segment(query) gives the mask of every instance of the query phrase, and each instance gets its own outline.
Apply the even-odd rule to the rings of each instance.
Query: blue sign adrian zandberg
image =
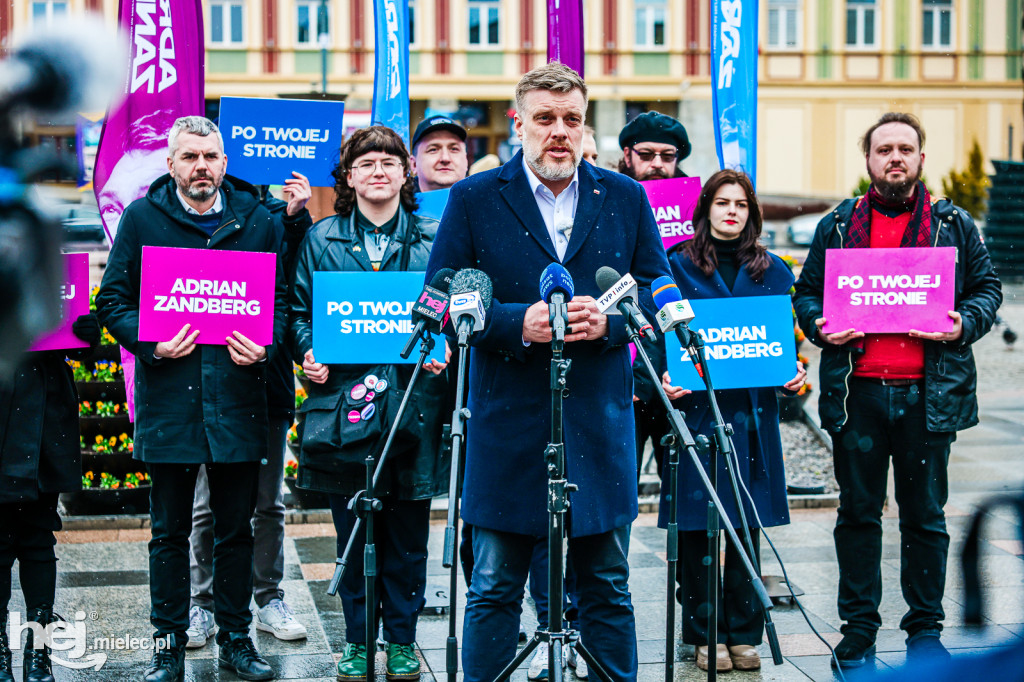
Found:
[[[796,376],[796,354],[791,300],[789,296],[757,296],[714,299],[693,299],[689,301],[696,317],[688,326],[704,338],[710,374],[715,389],[746,388],[782,385]],[[668,370],[674,385],[693,390],[704,390],[704,385],[685,350],[680,350],[677,337],[671,332],[666,335]]]

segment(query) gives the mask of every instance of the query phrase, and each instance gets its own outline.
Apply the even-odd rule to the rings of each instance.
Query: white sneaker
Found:
[[[549,646],[548,642],[540,642],[530,663],[527,676],[529,680],[549,680],[549,675],[548,666]],[[562,666],[565,667],[567,661],[563,656]]]
[[[573,669],[577,679],[588,679],[589,673],[588,666],[586,660],[576,652],[574,646],[568,648],[566,659],[567,665]]]
[[[287,641],[303,639],[307,637],[306,627],[295,619],[289,606],[280,599],[273,599],[265,606],[257,609],[255,616],[255,624],[256,628],[273,634],[276,638]]]
[[[197,606],[192,606],[189,612],[189,625],[187,631],[187,640],[186,647],[191,649],[204,647],[211,636],[212,637],[216,629],[212,612]]]

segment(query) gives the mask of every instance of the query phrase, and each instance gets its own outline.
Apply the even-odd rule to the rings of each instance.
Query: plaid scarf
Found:
[[[847,248],[870,248],[870,224],[872,207],[876,205],[891,208],[903,208],[911,212],[911,217],[900,243],[900,247],[931,247],[931,200],[929,192],[923,183],[918,181],[914,194],[908,201],[895,204],[885,199],[871,186],[866,197],[858,199],[851,217]]]

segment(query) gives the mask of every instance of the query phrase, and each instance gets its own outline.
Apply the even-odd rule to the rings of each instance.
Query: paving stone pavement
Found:
[[[992,515],[982,550],[987,626],[978,633],[962,626],[963,598],[959,551],[972,508],[994,492],[1023,492],[1024,484],[1024,286],[1008,286],[1001,315],[1023,338],[1016,349],[1008,351],[999,333],[990,334],[974,347],[979,369],[980,425],[959,434],[950,458],[950,496],[946,511],[952,543],[948,567],[943,642],[956,654],[967,654],[1024,640],[1024,555],[1015,518],[1001,510]],[[77,530],[61,532],[58,539],[58,590],[56,610],[71,621],[81,611],[90,647],[98,637],[148,637],[148,528],[128,530]],[[289,524],[286,535],[284,591],[298,619],[308,627],[309,638],[301,642],[279,642],[267,633],[252,631],[258,647],[276,669],[280,680],[334,680],[334,665],[344,646],[344,620],[338,600],[326,595],[327,582],[333,569],[336,541],[330,523]],[[831,532],[835,521],[835,509],[796,509],[789,526],[770,529],[769,535],[782,557],[791,582],[805,592],[800,602],[814,626],[833,646],[840,639],[836,606],[837,570]],[[630,546],[631,584],[639,640],[640,680],[663,680],[665,641],[665,533],[656,527],[656,514],[646,512],[635,521]],[[786,662],[773,666],[766,643],[760,647],[764,668],[759,672],[728,674],[730,680],[833,680],[827,651],[794,605],[780,602],[772,612]],[[850,680],[865,679],[874,671],[901,665],[905,660],[904,636],[897,626],[905,608],[899,589],[899,543],[897,509],[890,501],[884,520],[882,627],[875,666],[846,676]],[[139,678],[149,653],[141,650],[109,650],[101,669],[75,670],[56,666],[56,680],[118,681]],[[428,608],[419,621],[418,642],[426,680],[445,680],[445,644],[449,621]],[[216,667],[216,644],[188,652],[186,680],[203,681],[238,679]],[[440,562],[444,520],[431,523],[428,603],[439,602],[436,592],[447,593],[448,577]],[[702,680],[707,676],[692,663],[692,647],[677,645],[676,680]],[[767,543],[762,543],[763,574],[781,575],[780,568]],[[24,611],[23,600],[15,577],[12,610]],[[536,624],[532,610],[526,606],[523,620],[530,632]],[[460,639],[464,586],[460,578],[458,635]],[[382,653],[377,660],[378,678],[384,680]],[[525,666],[511,678],[525,681]],[[811,369],[811,380],[816,381],[816,362]]]

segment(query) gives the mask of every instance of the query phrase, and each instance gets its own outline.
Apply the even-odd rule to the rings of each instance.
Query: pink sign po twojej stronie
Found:
[[[78,316],[89,314],[89,262],[87,253],[64,254],[65,280],[61,293],[62,303],[62,323],[57,329],[44,335],[35,341],[28,350],[32,351],[57,350],[88,347],[88,343],[75,336],[71,327]]]

